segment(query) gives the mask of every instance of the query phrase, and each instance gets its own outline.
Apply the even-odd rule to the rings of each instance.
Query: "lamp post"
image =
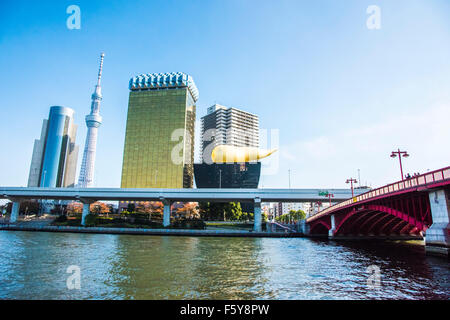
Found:
[[[352,178],[348,179],[346,181],[347,185],[349,183],[351,183],[352,199],[354,196],[354,192],[353,183],[357,183],[357,180]]]
[[[223,170],[219,169],[219,187],[221,190],[221,179],[222,171]]]
[[[392,158],[396,158],[398,155],[399,160],[401,175],[401,179],[403,182],[404,178],[402,166],[402,162],[401,160],[402,156],[406,158],[409,157],[409,153],[408,155],[407,151],[400,151],[400,149],[396,150],[398,151],[392,151],[391,155],[389,156]]]
[[[331,198],[334,198],[334,194],[330,193],[328,193],[327,196],[329,199],[329,205],[331,208]]]
[[[320,210],[320,206],[321,208],[322,202],[320,201],[318,201],[316,202],[317,206],[317,212],[321,211]]]

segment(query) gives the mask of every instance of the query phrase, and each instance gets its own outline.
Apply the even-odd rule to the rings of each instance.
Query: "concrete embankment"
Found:
[[[95,227],[81,227],[67,226],[33,225],[15,224],[0,224],[0,230],[21,231],[57,232],[83,233],[104,234],[125,234],[148,235],[182,236],[199,236],[222,237],[263,237],[282,238],[289,237],[302,237],[302,234],[298,233],[271,232],[273,233],[233,230],[204,230],[182,229],[155,229],[133,228],[117,228]]]

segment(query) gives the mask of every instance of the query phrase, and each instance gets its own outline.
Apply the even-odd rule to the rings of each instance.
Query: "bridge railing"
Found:
[[[447,167],[420,175],[419,175],[381,187],[377,188],[334,205],[323,210],[308,218],[307,220],[315,219],[328,213],[340,208],[362,201],[388,194],[397,192],[408,189],[427,185],[450,179],[450,167]]]

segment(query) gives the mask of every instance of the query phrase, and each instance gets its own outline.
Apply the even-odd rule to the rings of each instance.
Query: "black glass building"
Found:
[[[261,169],[261,163],[259,162],[252,163],[248,162],[244,163],[216,163],[208,164],[204,163],[194,164],[194,175],[197,188],[258,188]]]

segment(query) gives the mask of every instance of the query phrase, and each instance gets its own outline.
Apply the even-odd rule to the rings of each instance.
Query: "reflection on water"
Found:
[[[24,232],[0,231],[0,299],[400,299],[450,299],[450,272],[447,260],[425,256],[423,247],[416,244],[395,243],[339,242],[316,241],[312,239],[173,237]],[[81,290],[68,290],[66,286],[67,268],[71,265],[78,265],[81,269]],[[381,271],[381,288],[371,290],[367,284],[368,274],[366,268],[371,265],[377,265]]]

